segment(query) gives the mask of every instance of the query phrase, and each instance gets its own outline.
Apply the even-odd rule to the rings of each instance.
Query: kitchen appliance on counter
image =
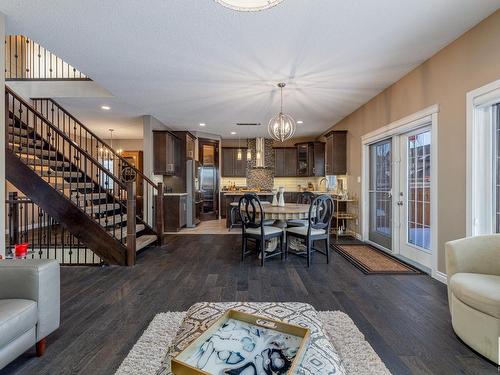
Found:
[[[196,208],[197,203],[200,204],[200,178],[199,174],[200,170],[199,162],[192,160],[187,160],[186,165],[186,185],[187,199],[186,206],[187,204],[186,221],[186,227],[191,228],[196,226],[200,222],[197,207]]]

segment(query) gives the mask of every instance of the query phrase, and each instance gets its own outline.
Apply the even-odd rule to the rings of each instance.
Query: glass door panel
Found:
[[[392,140],[388,139],[369,146],[369,236],[369,240],[389,250],[392,250]]]

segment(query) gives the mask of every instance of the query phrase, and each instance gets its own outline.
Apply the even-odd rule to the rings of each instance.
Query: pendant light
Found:
[[[287,85],[284,83],[279,83],[277,85],[280,89],[281,101],[280,112],[269,121],[268,128],[269,135],[276,141],[284,142],[285,140],[289,139],[294,135],[296,128],[296,124],[294,119],[290,115],[283,113],[283,88]]]
[[[240,138],[238,135],[238,145],[237,156],[237,160],[240,161],[242,160],[242,151],[240,143]]]

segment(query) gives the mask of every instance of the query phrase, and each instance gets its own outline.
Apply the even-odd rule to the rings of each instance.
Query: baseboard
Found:
[[[443,283],[443,284],[447,284],[447,275],[444,273],[436,270],[433,274],[432,277],[437,280]]]

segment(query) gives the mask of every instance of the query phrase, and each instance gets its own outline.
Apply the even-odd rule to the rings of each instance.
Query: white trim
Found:
[[[362,236],[363,240],[370,243],[368,239],[369,225],[369,201],[368,197],[369,165],[369,153],[368,149],[369,145],[387,138],[395,137],[421,127],[430,123],[431,133],[431,210],[432,236],[431,243],[432,257],[431,276],[441,281],[439,273],[437,269],[438,261],[438,156],[438,119],[439,105],[435,104],[415,113],[393,122],[381,128],[366,134],[361,138],[362,146],[362,170],[361,199],[360,206],[361,214]],[[396,254],[394,245],[395,237],[393,233],[393,248],[391,252],[392,255]],[[393,216],[393,224],[399,218]],[[396,142],[393,141],[393,155],[397,155],[394,152],[394,146]],[[393,164],[400,161],[393,159]],[[393,172],[393,179],[397,177]],[[394,231],[397,237],[398,230]]]
[[[366,144],[373,143],[379,140],[390,137],[394,135],[410,131],[428,122],[430,122],[428,118],[434,114],[439,112],[439,105],[435,104],[415,113],[393,122],[387,125],[366,134],[362,136],[362,144]]]
[[[477,180],[478,176],[475,176],[476,172],[473,167],[475,150],[474,145],[475,141],[474,133],[475,119],[478,113],[477,109],[485,105],[493,104],[494,100],[500,98],[500,80],[497,80],[474,90],[470,91],[466,94],[466,236],[469,237],[475,233],[474,228],[475,224],[473,218],[475,217],[474,196],[474,188],[473,181]]]
[[[446,285],[447,283],[447,275],[444,273],[439,271],[435,271],[435,275],[434,273],[433,278],[437,280]]]

